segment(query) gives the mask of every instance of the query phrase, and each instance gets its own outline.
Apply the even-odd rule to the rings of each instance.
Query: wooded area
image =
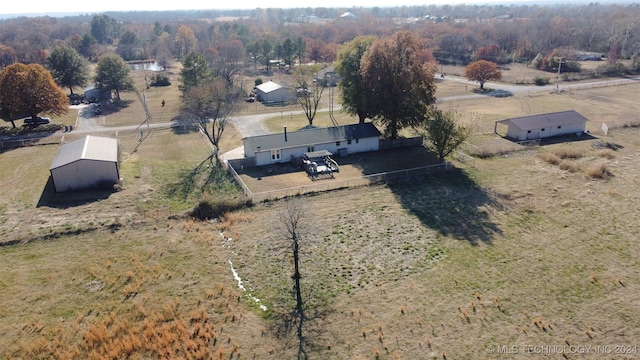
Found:
[[[347,9],[314,8],[238,10],[234,11],[115,12],[59,18],[52,17],[18,18],[0,21],[0,68],[16,62],[45,64],[50,52],[59,45],[70,45],[91,62],[101,55],[115,52],[127,61],[149,59],[165,62],[171,59],[181,59],[192,51],[204,54],[208,62],[223,62],[227,64],[244,64],[255,71],[264,68],[271,71],[272,61],[278,59],[289,65],[292,61],[331,62],[335,60],[338,47],[360,35],[389,36],[402,29],[414,31],[441,64],[453,63],[465,65],[474,60],[489,60],[497,63],[530,62],[540,56],[537,66],[553,71],[553,64],[542,60],[555,50],[557,55],[598,59],[602,54],[607,60],[600,72],[637,71],[640,63],[636,55],[632,70],[616,66],[618,59],[629,59],[640,52],[640,8],[637,4],[621,5],[590,4],[553,6],[525,5],[512,6],[496,5],[418,6],[412,7],[348,9],[357,17],[346,19],[340,17]],[[571,66],[562,65],[563,71],[571,71]]]

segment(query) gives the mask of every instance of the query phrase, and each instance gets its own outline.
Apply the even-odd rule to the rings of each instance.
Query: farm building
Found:
[[[119,152],[117,139],[92,136],[86,136],[85,138],[64,144],[60,148],[53,161],[50,170],[56,192],[112,186],[119,182]]]
[[[570,134],[582,134],[585,130],[587,119],[577,112],[573,110],[520,117],[496,121],[493,132],[498,133],[498,125],[507,125],[507,130],[506,137],[520,141],[537,139]]]
[[[355,153],[379,150],[379,138],[381,134],[377,128],[371,123],[366,123],[322,128],[307,128],[287,133],[286,126],[283,133],[248,137],[243,139],[245,158],[253,159],[256,166],[268,165],[273,163],[288,162],[296,158],[302,157],[305,153],[323,150],[342,156]]]
[[[270,81],[265,83],[261,84],[256,87],[257,100],[261,102],[266,104],[273,103],[281,103],[296,99],[293,91],[290,87],[283,86],[272,81]]]

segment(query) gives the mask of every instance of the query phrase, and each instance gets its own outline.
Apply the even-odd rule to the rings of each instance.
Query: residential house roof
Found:
[[[566,111],[534,115],[533,115],[502,120],[496,122],[502,124],[515,126],[521,130],[526,131],[548,127],[582,123],[589,120],[574,110]]]
[[[50,170],[52,170],[79,160],[85,159],[90,160],[116,162],[118,161],[118,143],[117,139],[93,136],[89,135],[84,138],[68,143],[62,145],[59,149],[51,165]]]
[[[377,137],[381,135],[380,131],[371,123],[365,123],[363,124],[354,124],[335,127],[328,127],[308,128],[296,131],[250,137],[244,139],[245,146],[251,147],[251,149],[245,149],[245,154],[250,150],[255,151],[259,147],[261,151],[274,150],[279,149],[313,145],[332,142]]]

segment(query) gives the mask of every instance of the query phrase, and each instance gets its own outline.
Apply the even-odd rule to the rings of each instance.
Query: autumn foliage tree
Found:
[[[364,84],[363,90],[367,92],[367,107],[371,115],[385,126],[385,134],[391,138],[397,138],[398,130],[407,126],[412,126],[423,122],[431,104],[435,103],[435,92],[436,88],[434,79],[435,63],[430,60],[429,52],[425,50],[425,45],[416,35],[408,31],[400,31],[392,36],[376,40],[365,53],[362,60],[362,72]]]
[[[465,67],[465,76],[468,80],[472,81],[476,81],[480,83],[480,89],[482,89],[486,81],[493,80],[500,80],[502,77],[502,73],[500,72],[496,63],[484,60],[480,60],[471,63]]]
[[[58,116],[68,113],[68,101],[67,97],[60,87],[56,84],[50,73],[42,66],[38,64],[33,64],[27,65],[20,63],[15,63],[4,68],[0,73],[0,108],[2,111],[1,117],[7,121],[11,121],[14,128],[16,127],[13,120],[19,116],[28,115],[35,119],[40,113],[56,115]]]
[[[501,50],[497,44],[493,44],[488,46],[482,47],[476,50],[476,51],[473,55],[473,59],[476,61],[480,60],[484,60],[496,63],[500,62]]]

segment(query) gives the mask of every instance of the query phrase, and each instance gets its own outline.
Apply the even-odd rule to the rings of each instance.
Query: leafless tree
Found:
[[[228,122],[240,98],[240,91],[235,87],[228,84],[226,80],[220,79],[211,79],[190,89],[184,99],[184,108],[187,113],[194,118],[200,131],[204,135],[211,145],[213,149],[211,155],[200,164],[200,166],[207,161],[216,161],[216,165],[221,165],[218,158],[219,146],[220,140]]]
[[[304,302],[302,296],[300,281],[302,277],[300,271],[300,254],[301,242],[305,234],[304,222],[306,218],[307,212],[303,202],[300,199],[288,201],[279,218],[283,237],[286,237],[293,258],[294,272],[292,277],[294,281],[294,289],[296,297],[296,306],[292,316],[296,322],[296,327],[299,344],[297,359],[307,359],[307,355],[304,349],[305,338],[303,332],[303,326],[306,319],[304,311]]]
[[[296,83],[296,97],[298,102],[301,106],[307,118],[310,126],[312,125],[324,90],[324,88],[319,81],[313,82],[314,75],[319,71],[319,67],[314,65],[315,66],[301,66],[295,69],[294,75]]]

